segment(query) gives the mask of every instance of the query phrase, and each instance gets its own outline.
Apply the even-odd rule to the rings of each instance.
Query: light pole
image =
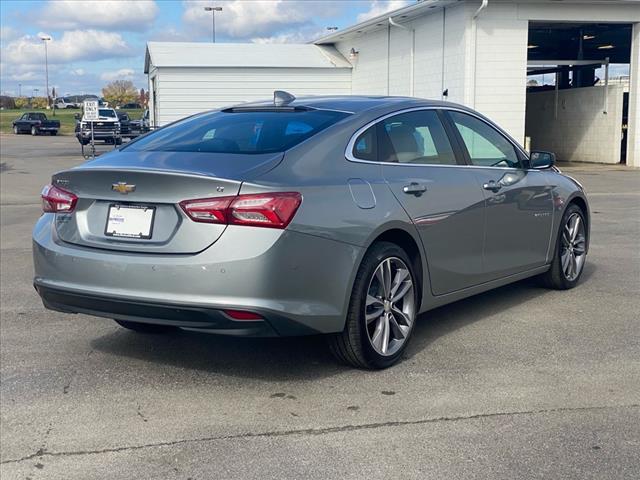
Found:
[[[51,36],[43,35],[39,37],[43,41],[45,49],[45,63],[46,85],[46,93],[47,109],[51,108],[50,107],[49,95],[48,80],[48,57],[47,42],[51,40]],[[54,109],[53,116],[55,116],[55,111]]]
[[[204,7],[204,10],[212,13],[212,43],[215,43],[215,12],[220,12],[222,11],[222,7],[212,7],[206,6],[208,7]]]

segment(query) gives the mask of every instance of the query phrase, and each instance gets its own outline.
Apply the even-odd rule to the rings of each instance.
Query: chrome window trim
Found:
[[[359,136],[369,128],[386,119],[401,114],[418,111],[428,111],[433,110],[454,111],[469,115],[485,123],[496,130],[519,152],[526,158],[529,158],[529,154],[508,134],[497,125],[485,118],[471,111],[455,107],[441,106],[425,106],[423,107],[413,107],[389,113],[369,122],[355,132],[351,137],[345,150],[345,157],[349,162],[359,163],[385,165],[404,167],[435,167],[454,168],[497,169],[502,171],[510,169],[515,170],[539,171],[535,169],[529,169],[522,167],[503,167],[472,165],[467,164],[463,165],[457,164],[416,164],[365,160],[356,158],[353,154],[355,143]]]

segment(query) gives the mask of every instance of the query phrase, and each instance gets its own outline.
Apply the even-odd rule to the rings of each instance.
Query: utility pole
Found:
[[[215,12],[220,12],[222,11],[222,7],[210,7],[206,6],[208,7],[204,7],[204,10],[212,13],[212,43],[215,43]]]
[[[43,41],[45,49],[45,63],[46,85],[46,93],[47,109],[49,109],[51,105],[50,106],[50,101],[48,83],[48,57],[47,42],[51,40],[51,36],[49,36],[44,35],[39,38]],[[54,109],[53,116],[55,116],[55,111]]]

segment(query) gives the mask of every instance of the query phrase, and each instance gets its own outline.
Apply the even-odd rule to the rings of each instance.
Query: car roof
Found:
[[[338,110],[353,113],[358,113],[375,108],[386,107],[394,107],[405,108],[430,106],[434,107],[459,106],[448,102],[400,96],[374,96],[352,95],[343,95],[341,96],[313,96],[299,97],[287,104],[287,107],[306,107],[329,110]],[[260,107],[273,106],[273,101],[260,101],[237,105],[240,107],[249,107],[253,106]]]

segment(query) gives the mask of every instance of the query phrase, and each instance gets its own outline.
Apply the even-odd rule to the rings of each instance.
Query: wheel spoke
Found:
[[[569,276],[568,267],[569,269],[570,259],[571,255],[569,251],[565,251],[561,258],[562,264],[562,269],[566,276]]]
[[[572,232],[571,241],[575,241],[578,233],[580,229],[581,219],[579,215],[575,213],[574,219],[575,217],[574,226]]]
[[[390,294],[392,278],[391,263],[391,259],[388,258],[384,261],[383,266],[384,290],[386,298],[389,298]]]
[[[577,274],[577,263],[575,254],[572,254],[571,257],[571,278],[575,277]]]
[[[369,324],[384,314],[384,309],[378,309],[374,311],[365,315],[365,319],[367,324]]]
[[[395,274],[393,280],[390,292],[390,297],[393,298],[396,294],[399,288],[407,277],[410,275],[407,269],[400,268],[397,269]]]
[[[395,318],[402,324],[408,327],[411,325],[412,321],[407,314],[406,314],[402,311],[396,307],[392,307],[392,313]]]
[[[570,232],[568,232],[566,228],[565,228],[562,234],[562,242],[565,247],[568,247],[570,244]]]
[[[377,350],[382,351],[382,343],[384,324],[384,315],[379,317],[373,335],[371,336],[371,340],[372,344]]]
[[[376,270],[374,275],[378,282],[378,292],[380,296],[384,296],[384,279],[382,265],[380,265]]]
[[[378,306],[383,307],[384,304],[382,300],[372,295],[367,295],[366,305],[367,307]]]
[[[381,345],[381,353],[386,354],[388,349],[390,337],[389,315],[385,314],[382,318],[383,325]]]
[[[390,321],[391,332],[393,333],[394,338],[400,340],[404,339],[406,335],[404,330],[408,330],[408,328],[400,325],[396,319],[394,314],[389,317]]]
[[[396,294],[391,300],[392,303],[395,303],[400,300],[412,289],[412,285],[411,281],[407,280]]]

